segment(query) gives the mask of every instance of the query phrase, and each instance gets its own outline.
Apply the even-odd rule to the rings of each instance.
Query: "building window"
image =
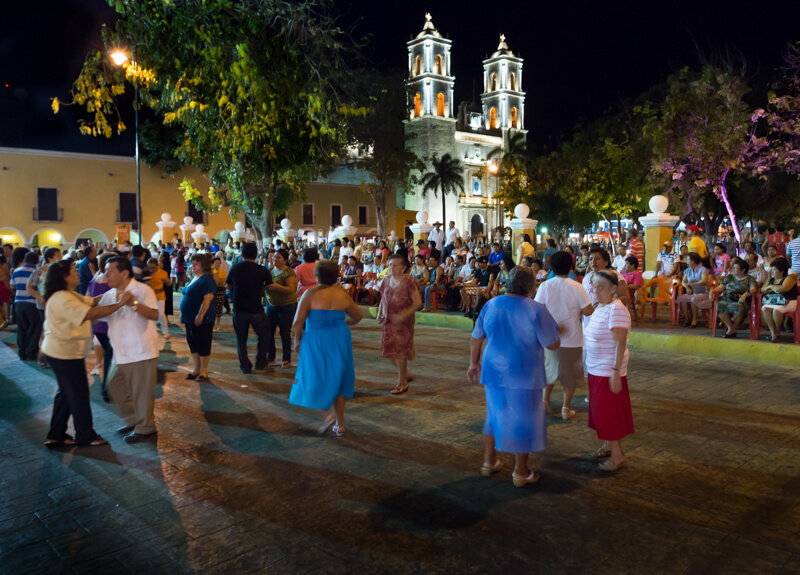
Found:
[[[58,192],[56,188],[37,188],[37,205],[33,212],[33,221],[63,221],[63,211],[58,208]]]
[[[442,75],[442,59],[441,55],[437,55],[435,59],[435,70],[434,70],[436,74]]]
[[[481,181],[478,177],[473,177],[472,180],[472,195],[475,196],[482,196],[482,190]]]
[[[314,210],[314,203],[307,203],[302,205],[302,225],[306,226],[315,225]]]
[[[516,90],[516,77],[514,73],[512,72],[509,77],[509,86],[510,90]]]
[[[421,96],[418,92],[415,96],[414,103],[414,117],[420,117],[421,115]]]
[[[492,107],[490,111],[490,129],[495,129],[497,126],[497,117],[496,119],[497,113],[496,108]]]
[[[284,213],[280,213],[282,214],[277,214],[275,217],[275,225],[276,229],[281,227],[281,222],[285,217],[286,219],[286,214]]]
[[[342,211],[342,205],[335,204],[331,204],[331,225],[336,227],[341,225]]]
[[[511,107],[511,123],[510,127],[515,128],[517,128],[517,111],[515,107]]]
[[[437,115],[441,117],[444,116],[444,97],[442,93],[439,93],[437,97]]]
[[[368,206],[362,205],[358,207],[358,225],[363,226],[368,225]]]
[[[416,75],[421,74],[423,70],[422,67],[422,61],[420,56],[418,55],[415,60],[415,64],[413,74]]]
[[[119,193],[119,205],[117,217],[117,222],[122,223],[135,223],[137,220],[137,211],[136,193]]]
[[[196,208],[193,202],[189,201],[187,204],[187,210],[186,215],[193,218],[193,223],[206,225],[208,222],[208,215],[200,209]]]
[[[496,91],[498,86],[497,74],[493,73],[491,76],[490,85],[490,91]]]

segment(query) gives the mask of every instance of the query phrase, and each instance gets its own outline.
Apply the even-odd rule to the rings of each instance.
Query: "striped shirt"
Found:
[[[797,268],[800,268],[800,237],[794,239],[787,245],[786,250],[787,254],[790,259],[790,264],[793,269],[797,270]]]
[[[32,265],[26,264],[16,269],[15,269],[12,275],[10,285],[16,290],[14,303],[27,303],[36,304],[37,300],[27,292],[26,287],[31,276],[34,272],[36,268]]]
[[[644,264],[644,246],[642,242],[637,238],[632,238],[629,243],[628,249],[631,255],[636,257],[638,262],[637,272],[643,272]]]
[[[630,312],[620,300],[616,299],[609,304],[597,308],[590,317],[584,331],[585,364],[589,374],[601,377],[610,377],[614,374],[616,342],[611,328],[623,328],[629,331],[631,326]],[[627,376],[628,355],[627,340],[620,372],[621,377]]]

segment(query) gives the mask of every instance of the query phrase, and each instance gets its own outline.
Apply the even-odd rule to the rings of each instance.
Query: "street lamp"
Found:
[[[139,241],[139,245],[143,245],[142,238],[142,221],[141,198],[140,171],[139,143],[138,138],[138,110],[139,106],[138,99],[138,87],[135,82],[131,82],[134,88],[135,100],[134,104],[135,122],[135,154],[136,172],[137,190],[136,194],[137,212],[137,220],[136,225]],[[128,61],[128,56],[122,50],[117,50],[110,54],[110,57],[116,66],[121,66]],[[136,65],[133,61],[131,65]]]
[[[488,166],[488,171],[496,177],[496,188],[495,186],[496,193],[499,192],[499,183],[498,166],[496,160],[493,160]],[[504,227],[502,207],[502,202],[499,198],[497,201],[498,219],[498,227],[502,229]]]

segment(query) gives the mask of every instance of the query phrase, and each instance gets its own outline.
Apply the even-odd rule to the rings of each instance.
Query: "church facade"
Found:
[[[527,134],[524,128],[524,93],[522,89],[523,60],[510,51],[503,35],[495,52],[483,62],[483,90],[480,103],[464,101],[455,107],[455,78],[451,73],[451,40],[440,35],[427,13],[423,30],[408,43],[408,70],[409,118],[405,121],[406,147],[425,161],[448,154],[460,161],[463,170],[464,192],[459,195],[447,195],[444,216],[440,192],[423,197],[421,185],[414,193],[398,197],[398,208],[429,212],[429,222],[441,221],[447,228],[447,222],[454,221],[464,235],[476,236],[480,233],[493,238],[493,230],[507,220],[494,196],[499,180],[493,173],[512,136],[517,133]]]

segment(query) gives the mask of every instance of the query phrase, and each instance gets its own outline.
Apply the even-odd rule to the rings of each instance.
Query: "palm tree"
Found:
[[[431,170],[423,175],[421,182],[423,184],[422,197],[426,197],[430,191],[436,196],[441,191],[442,205],[443,210],[442,219],[443,225],[446,225],[446,195],[451,193],[455,194],[457,191],[464,192],[464,183],[463,168],[460,161],[448,153],[443,155],[440,160],[435,154],[431,159]]]
[[[507,148],[496,148],[489,153],[487,157],[488,160],[499,159],[500,165],[499,167],[501,172],[506,172],[512,167],[518,171],[525,165],[527,159],[526,136],[524,133],[516,132],[509,138]]]

